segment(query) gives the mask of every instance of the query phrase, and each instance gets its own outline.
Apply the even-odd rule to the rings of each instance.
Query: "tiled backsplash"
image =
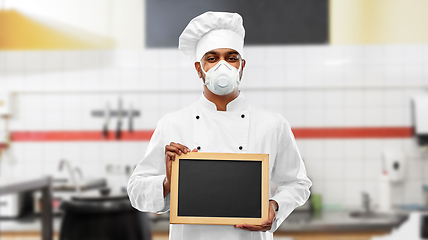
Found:
[[[284,46],[246,47],[244,57],[247,61],[241,88],[244,95],[254,103],[280,113],[289,121],[292,127],[410,127],[412,123],[410,103],[412,95],[427,94],[428,82],[428,45],[363,45],[359,46]],[[61,51],[0,51],[0,91],[15,91],[13,115],[9,124],[12,131],[101,130],[106,119],[92,117],[91,110],[105,110],[107,102],[115,110],[118,106],[118,99],[122,98],[124,110],[135,109],[142,113],[134,122],[134,129],[154,129],[158,120],[167,113],[189,105],[200,97],[202,85],[191,62],[176,49],[157,49],[151,50]],[[408,163],[405,182],[394,185],[394,203],[423,203],[421,185],[428,182],[428,159],[420,154],[414,139],[410,138],[381,138],[377,139],[296,139],[307,168],[308,174],[314,183],[313,192],[323,193],[324,204],[341,204],[347,206],[358,206],[361,202],[360,196],[362,191],[368,191],[376,203],[377,197],[377,179],[381,172],[381,151],[388,148],[399,149],[404,152]],[[134,166],[144,155],[148,142],[127,141],[73,142],[13,142],[11,149],[12,158],[7,156],[0,163],[0,177],[37,176],[43,174],[53,174],[58,177],[67,175],[57,170],[60,159],[67,159],[75,166],[80,166],[85,176],[109,176],[110,182],[124,187],[128,178],[124,175],[106,175],[107,164]],[[111,118],[109,130],[115,130],[116,118]],[[128,121],[124,119],[123,130],[127,129]]]

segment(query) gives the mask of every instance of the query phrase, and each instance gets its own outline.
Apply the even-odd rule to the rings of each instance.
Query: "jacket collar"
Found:
[[[241,92],[240,91],[238,97],[233,100],[227,104],[226,108],[226,112],[231,111],[241,111],[245,110],[248,106],[248,103]],[[217,111],[217,108],[215,104],[207,99],[203,93],[202,94],[202,95],[198,102],[199,102],[199,105],[205,109],[212,111]]]

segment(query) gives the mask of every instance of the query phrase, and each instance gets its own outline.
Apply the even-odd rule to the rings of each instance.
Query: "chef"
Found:
[[[240,224],[235,226],[221,225],[212,225],[170,224],[170,240],[224,239],[229,240],[273,240],[273,233],[295,208],[304,204],[310,195],[311,182],[306,175],[306,171],[289,124],[281,115],[263,109],[249,102],[238,89],[246,63],[243,58],[244,30],[242,17],[238,13],[218,12],[207,12],[192,19],[179,38],[179,49],[194,61],[194,66],[203,84],[203,93],[199,100],[187,107],[164,116],[158,123],[150,142],[145,156],[138,164],[129,180],[127,191],[132,205],[140,211],[162,213],[169,211],[170,199],[171,162],[175,160],[175,154],[185,154],[189,152],[249,153],[269,154],[269,174],[270,185],[269,218],[261,225]]]

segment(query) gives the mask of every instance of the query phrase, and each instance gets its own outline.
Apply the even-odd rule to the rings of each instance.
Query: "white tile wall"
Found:
[[[283,114],[293,127],[342,127],[411,126],[410,98],[415,95],[427,94],[428,78],[428,45],[362,45],[358,46],[268,46],[246,47],[244,57],[247,61],[241,86],[246,97],[257,104]],[[134,120],[135,129],[154,129],[158,120],[165,114],[189,105],[201,96],[201,80],[194,69],[193,63],[175,49],[159,49],[155,50],[46,51],[0,51],[0,91],[11,89],[18,92],[16,99],[14,113],[10,126],[13,131],[72,130],[91,130],[100,131],[106,119],[91,117],[91,110],[104,110],[108,102],[111,109],[117,108],[119,96],[123,99],[124,109],[139,109],[142,115]],[[377,196],[377,179],[381,171],[381,151],[385,148],[401,149],[405,154],[408,164],[406,180],[393,188],[394,204],[422,203],[421,184],[428,183],[428,162],[425,155],[421,155],[413,138],[405,139],[297,139],[298,145],[307,167],[308,175],[314,181],[313,192],[322,193],[325,205],[360,206],[361,191],[369,192],[376,203]],[[106,164],[134,166],[145,154],[148,142],[89,142],[14,142],[11,150],[14,160],[7,156],[0,163],[0,177],[13,176],[51,174],[58,177],[66,176],[65,171],[58,172],[59,159],[67,159],[75,166],[80,166],[86,176],[109,176],[109,181],[120,186],[126,185],[126,176],[106,174]],[[58,91],[50,92],[30,91],[30,90],[53,89]],[[112,119],[108,128],[114,129],[116,121]],[[142,90],[139,92],[122,92],[130,89]],[[105,89],[118,91],[102,93]],[[91,89],[100,91],[86,92]]]
[[[344,200],[342,200],[342,204],[344,202],[345,205],[350,206],[359,206],[361,205],[361,201],[360,201],[363,190],[365,192],[363,182],[360,180],[348,180],[348,179],[343,183],[345,184],[344,191]]]

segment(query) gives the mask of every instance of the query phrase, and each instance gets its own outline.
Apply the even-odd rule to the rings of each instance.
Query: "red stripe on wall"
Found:
[[[292,130],[297,140],[298,139],[338,139],[361,138],[407,138],[413,136],[413,131],[411,127],[349,127],[347,128],[293,128]],[[12,141],[112,141],[117,140],[113,131],[109,133],[107,138],[103,138],[101,131],[16,131],[11,133]],[[122,137],[118,140],[127,141],[149,141],[154,131],[155,130],[139,130],[131,133],[126,131],[122,132]]]
[[[292,130],[296,138],[300,139],[305,138],[313,138],[317,139],[324,138],[340,138],[338,139],[347,138],[407,138],[413,136],[413,131],[411,127],[351,127],[347,128],[293,128]]]
[[[140,131],[128,132],[122,132],[120,139],[116,139],[115,132],[109,132],[106,138],[102,135],[101,131],[39,131],[16,131],[11,133],[12,141],[111,141],[115,140],[132,141],[149,141],[154,131],[155,130],[138,130]]]

